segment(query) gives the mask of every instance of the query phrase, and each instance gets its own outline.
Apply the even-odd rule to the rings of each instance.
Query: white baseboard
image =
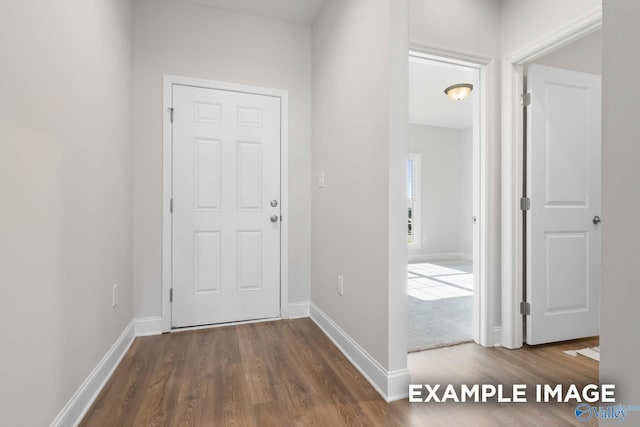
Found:
[[[162,318],[158,316],[153,317],[137,318],[136,317],[133,321],[135,329],[135,336],[141,336],[158,335],[162,333]]]
[[[388,371],[383,367],[327,315],[313,303],[310,303],[310,317],[333,342],[342,352],[347,358],[371,384],[382,397],[385,401],[389,402],[402,399],[408,397],[408,387],[410,380],[408,369],[392,371]]]
[[[459,258],[469,261],[473,261],[473,255],[468,253],[460,253],[457,255],[461,257]]]
[[[304,301],[302,302],[295,302],[289,303],[288,308],[289,319],[304,318],[310,316],[310,301]]]
[[[134,338],[134,327],[133,322],[130,322],[119,337],[101,360],[77,390],[58,415],[51,423],[49,427],[58,427],[77,426],[80,422],[106,383],[109,379],[128,350]]]
[[[493,346],[496,347],[501,347],[502,345],[502,328],[503,327],[499,326],[493,328]]]
[[[473,260],[472,254],[462,253],[412,253],[410,252],[408,256],[409,263],[413,263],[426,262],[447,260],[460,259],[471,261]]]

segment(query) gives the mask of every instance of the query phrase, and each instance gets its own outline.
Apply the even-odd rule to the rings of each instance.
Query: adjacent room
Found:
[[[473,172],[474,110],[479,104],[474,102],[478,92],[477,69],[411,56],[409,60],[409,154],[407,171],[408,231],[409,260],[408,270],[408,351],[413,352],[458,344],[473,341],[473,229],[474,225],[473,198]]]

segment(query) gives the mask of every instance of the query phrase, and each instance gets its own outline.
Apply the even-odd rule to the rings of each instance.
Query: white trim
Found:
[[[473,309],[474,321],[473,339],[483,346],[493,346],[492,321],[493,296],[497,290],[492,288],[488,280],[489,263],[488,258],[488,194],[489,172],[487,165],[489,128],[488,116],[489,106],[488,74],[496,72],[493,59],[489,57],[414,43],[410,43],[409,56],[477,70],[479,74],[479,84],[474,111],[473,162],[473,211],[478,221],[474,229],[473,259],[474,285]]]
[[[289,119],[288,91],[274,91],[281,99],[281,192],[280,199],[281,209],[281,245],[280,249],[281,255],[280,259],[281,305],[281,311],[280,315],[282,319],[289,319],[289,311],[288,307],[289,301],[289,286],[288,282],[289,272],[289,193],[288,187],[289,179],[288,173],[289,169],[288,144],[289,138]]]
[[[464,253],[426,253],[414,252],[409,254],[409,263],[417,263],[437,261],[455,260],[460,259],[464,260],[471,261],[473,258],[472,254]]]
[[[281,230],[280,285],[280,316],[284,319],[288,318],[288,240],[289,232],[288,227],[289,217],[288,172],[288,91],[200,79],[169,75],[163,75],[163,194],[162,215],[163,219],[162,244],[162,332],[167,332],[171,330],[171,305],[169,301],[169,294],[171,287],[172,268],[171,251],[171,231],[172,227],[171,214],[169,208],[172,195],[172,125],[170,121],[169,109],[172,105],[172,86],[176,84],[213,89],[233,91],[281,98],[281,186],[280,203],[282,220],[280,224]]]
[[[289,310],[289,319],[305,318],[310,316],[310,301],[304,301],[302,302],[293,302],[288,304]]]
[[[415,56],[421,57],[440,62],[451,64],[451,63],[468,67],[471,66],[475,68],[480,64],[485,65],[489,64],[493,59],[490,57],[472,53],[431,46],[415,42],[410,42],[409,47],[410,53]]]
[[[522,298],[523,279],[522,274],[523,267],[522,252],[522,217],[518,205],[518,200],[522,194],[523,154],[521,144],[515,143],[522,140],[523,124],[520,112],[519,96],[522,92],[522,77],[523,65],[602,28],[602,5],[551,31],[544,36],[515,50],[502,59],[502,182],[502,204],[501,208],[502,222],[502,344],[509,348],[521,348],[523,341],[523,320],[519,312],[519,305]]]
[[[341,351],[345,356],[353,365],[367,380],[382,397],[387,402],[403,399],[408,396],[408,385],[410,381],[410,375],[408,369],[404,369],[393,371],[388,371],[377,361],[369,354],[335,322],[312,302],[310,305],[310,317],[327,336]]]
[[[135,333],[135,337],[142,336],[158,335],[162,333],[162,318],[159,316],[153,316],[155,317],[135,318],[133,321]]]
[[[162,111],[163,123],[163,191],[162,214],[163,221],[162,238],[162,262],[161,305],[162,331],[167,333],[171,328],[171,304],[169,296],[172,285],[172,215],[170,211],[170,203],[172,196],[172,124],[170,120],[170,109],[173,104],[172,99],[172,92],[173,80],[168,76],[163,76],[163,107]]]
[[[522,247],[515,236],[522,236],[523,224],[522,217],[518,201],[522,193],[522,168],[517,166],[523,159],[522,144],[517,144],[513,141],[522,141],[523,118],[521,114],[513,114],[520,108],[519,97],[523,90],[523,70],[521,66],[502,61],[502,98],[501,185],[502,192],[501,199],[501,244],[502,252],[501,256],[502,278],[502,345],[508,348],[521,348],[523,335],[522,324],[518,326],[519,310],[519,304],[522,297]],[[511,303],[517,300],[516,304]]]
[[[596,8],[584,14],[579,16],[556,29],[546,34],[542,37],[511,52],[505,59],[514,64],[524,64],[533,61],[596,31],[602,28],[602,23],[603,9],[602,5],[598,5]]]
[[[117,367],[129,348],[134,339],[134,329],[133,322],[130,322],[115,342],[73,395],[61,411],[51,423],[50,427],[65,426],[76,426],[80,423],[98,395]]]

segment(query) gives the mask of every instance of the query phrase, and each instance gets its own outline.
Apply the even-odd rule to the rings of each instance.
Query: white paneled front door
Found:
[[[528,68],[528,85],[531,95],[531,103],[527,110],[527,190],[531,203],[527,216],[527,298],[530,304],[530,314],[527,318],[526,342],[532,345],[599,335],[599,298],[601,274],[601,228],[599,221],[601,208],[601,76],[534,65]]]
[[[275,317],[280,316],[280,145],[281,141],[280,98],[276,97],[174,84],[172,88],[173,106],[173,146],[172,287],[172,328]]]

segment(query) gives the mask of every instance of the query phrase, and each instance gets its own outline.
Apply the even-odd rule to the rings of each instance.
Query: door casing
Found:
[[[171,218],[172,178],[172,124],[171,120],[172,88],[174,84],[210,89],[240,92],[259,95],[279,97],[281,101],[281,120],[280,187],[281,197],[280,201],[282,220],[280,224],[280,236],[281,240],[280,251],[280,318],[284,319],[288,318],[288,221],[289,217],[288,182],[288,91],[273,89],[172,75],[163,75],[163,176],[162,229],[162,293],[161,298],[162,314],[161,319],[163,332],[171,332],[171,312],[170,291],[172,287],[172,223]]]
[[[537,40],[521,47],[503,57],[501,67],[502,95],[502,130],[501,147],[502,151],[501,184],[501,240],[502,254],[501,261],[502,275],[502,346],[513,349],[523,347],[523,316],[519,313],[523,294],[523,219],[521,213],[519,200],[522,195],[523,169],[523,118],[520,97],[523,92],[524,65],[592,33],[602,28],[602,6],[600,5],[591,11],[565,24]]]

